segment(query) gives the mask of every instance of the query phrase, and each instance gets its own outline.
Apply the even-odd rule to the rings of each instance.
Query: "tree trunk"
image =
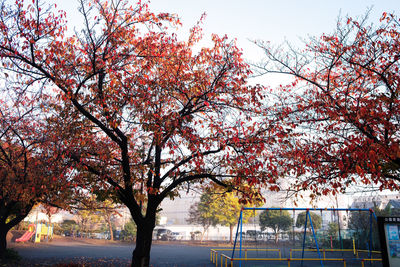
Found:
[[[229,239],[231,244],[233,244],[233,231],[234,225],[229,225],[230,231],[230,239]]]
[[[8,216],[9,216],[11,208],[15,207],[13,205],[10,207],[3,206],[0,213],[3,213],[0,222],[1,220],[0,227],[0,258],[4,258],[7,246],[7,242],[6,238],[8,231],[19,223],[25,218],[32,208],[34,204],[25,206],[25,212],[20,214],[15,215],[15,217],[6,223],[5,223]]]
[[[0,228],[0,259],[4,258],[5,256],[7,246],[7,242],[6,237],[8,232],[8,228],[4,225],[1,225]]]
[[[112,241],[114,240],[113,233],[112,224],[110,216],[106,216],[107,223],[109,228],[110,234],[110,240]]]
[[[208,227],[203,227],[203,232],[202,233],[200,242],[202,242],[206,233],[208,229]]]
[[[136,246],[133,252],[132,257],[132,267],[149,267],[150,255],[152,240],[153,230],[155,226],[155,221],[155,216],[149,216],[154,218],[154,219],[151,223],[151,220],[147,219],[144,224],[137,225],[137,229]]]

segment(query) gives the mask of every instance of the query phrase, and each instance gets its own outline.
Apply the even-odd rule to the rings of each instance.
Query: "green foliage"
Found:
[[[334,222],[330,222],[328,225],[327,235],[331,237],[335,237],[334,238],[338,236],[339,228],[339,227],[338,223]]]
[[[63,230],[60,224],[58,223],[52,223],[53,229],[53,233],[56,235],[61,235],[63,231]]]
[[[316,213],[310,212],[309,213],[311,217],[312,223],[315,230],[320,229],[322,225],[322,217]],[[302,228],[302,227],[304,228],[306,216],[307,212],[301,212],[298,216],[296,222],[296,227]],[[307,227],[310,231],[311,227],[309,217],[307,215]]]
[[[133,240],[136,236],[137,231],[137,227],[135,223],[131,218],[130,221],[125,224],[123,229],[120,234],[120,239],[127,241],[129,241]]]
[[[262,231],[263,231],[268,227],[273,229],[275,233],[277,233],[282,230],[285,231],[289,230],[293,223],[293,220],[290,215],[288,211],[284,210],[283,211],[277,210],[265,210],[260,214],[259,218],[260,222],[259,223]]]
[[[208,193],[203,193],[200,198],[200,201],[194,204],[190,207],[189,214],[189,218],[187,219],[187,223],[200,225],[204,228],[205,232],[210,226],[215,226],[218,222],[216,218],[215,209],[212,209],[211,204],[213,200],[212,196]]]
[[[370,222],[371,224],[370,212],[364,212],[353,212],[350,214],[348,228],[353,231],[353,237],[356,243],[356,247],[361,248],[365,248],[365,243],[369,243],[370,235]],[[372,235],[372,243],[373,249],[379,249],[379,239],[377,230],[377,225],[376,220],[372,217],[372,226],[373,230]],[[390,215],[390,208],[388,207],[384,209],[379,209],[376,205],[373,209],[377,217],[378,216],[386,216]]]
[[[60,228],[61,226],[61,231],[65,231],[72,232],[78,230],[79,228],[78,224],[73,220],[65,220],[61,223]]]

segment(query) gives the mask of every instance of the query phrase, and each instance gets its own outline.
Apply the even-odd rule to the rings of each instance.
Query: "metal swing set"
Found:
[[[217,267],[219,262],[221,267],[225,266],[229,266],[233,267],[234,262],[238,263],[240,267],[242,266],[242,262],[254,261],[263,262],[269,261],[270,263],[280,261],[278,262],[286,261],[288,267],[300,261],[302,267],[304,262],[309,262],[308,267],[311,262],[319,262],[321,267],[324,267],[324,263],[335,262],[335,266],[341,263],[345,267],[351,261],[356,261],[360,262],[362,267],[364,267],[366,263],[380,262],[382,258],[373,258],[372,254],[381,252],[372,250],[372,241],[373,219],[377,220],[377,217],[372,209],[329,208],[260,208],[255,207],[251,208],[242,208],[238,221],[234,245],[232,248],[223,250],[232,252],[230,256],[220,253],[220,259],[218,263],[218,249],[211,249],[211,260]],[[304,231],[301,249],[290,249],[290,257],[282,258],[281,249],[265,249],[263,250],[278,251],[278,257],[268,258],[248,257],[248,251],[259,250],[259,248],[254,249],[243,246],[243,212],[248,211],[253,211],[255,215],[255,211],[270,211],[268,210],[293,211],[293,221],[295,218],[295,212],[297,211],[306,212],[305,216]],[[362,250],[356,249],[353,241],[353,249],[343,249],[343,243],[340,231],[340,227],[339,218],[337,219],[339,228],[339,240],[341,249],[321,249],[318,243],[317,238],[310,211],[320,211],[322,216],[322,212],[325,211],[337,212],[337,217],[339,211],[346,211],[347,213],[351,211],[365,212],[369,212],[369,235],[368,250]],[[315,249],[306,249],[306,240],[307,226],[311,229],[312,234],[315,244]],[[340,258],[330,258],[326,257],[326,252],[335,252],[342,251],[342,257]],[[343,252],[347,251],[352,251],[355,258],[347,258],[343,257]],[[305,257],[305,252],[317,252],[318,257]],[[359,258],[359,252],[368,252],[368,258]],[[301,257],[293,257],[292,252],[301,251]],[[235,257],[235,251],[238,252],[238,257]],[[293,231],[293,241],[294,239],[294,229]]]

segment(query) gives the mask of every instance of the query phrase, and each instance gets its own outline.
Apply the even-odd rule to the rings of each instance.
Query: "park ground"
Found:
[[[7,266],[104,266],[129,266],[134,245],[134,243],[92,239],[65,237],[56,236],[51,242],[31,243],[33,242],[19,243],[15,243],[12,236],[9,238],[8,247],[18,252],[22,259],[12,264],[7,264]],[[215,246],[210,246],[198,244],[194,245],[184,244],[177,242],[159,242],[153,243],[151,254],[151,265],[154,267],[202,266],[206,267],[213,266],[210,261],[210,249]]]
[[[0,266],[8,266],[13,267],[18,266],[31,267],[47,266],[64,267],[82,267],[97,266],[101,267],[110,266],[129,266],[131,261],[131,257],[134,246],[134,243],[105,240],[78,238],[56,236],[51,242],[31,243],[33,242],[19,243],[14,243],[15,237],[9,236],[8,247],[18,252],[22,259],[20,261]],[[151,266],[156,267],[207,267],[216,266],[210,262],[210,250],[213,248],[220,248],[225,247],[229,244],[223,243],[197,243],[173,241],[154,241],[151,253]],[[288,266],[286,262],[247,262],[242,264],[243,267],[258,266],[271,266],[278,267]],[[347,267],[355,267],[362,266],[360,261],[347,261]],[[325,262],[324,266],[328,267],[335,266],[343,266],[341,262]],[[321,266],[318,260],[311,262],[306,262],[303,266]],[[282,252],[282,258],[288,257],[289,249],[288,245]],[[267,257],[266,252],[257,252],[256,258]],[[380,262],[376,262],[364,266],[377,267],[382,266]],[[291,267],[301,266],[300,262],[292,262]],[[268,257],[277,257],[272,255],[268,255]]]

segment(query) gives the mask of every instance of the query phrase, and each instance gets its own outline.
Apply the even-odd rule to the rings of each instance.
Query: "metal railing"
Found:
[[[326,259],[326,252],[353,252],[354,255],[358,258],[359,258],[359,252],[371,252],[371,256],[372,258],[372,253],[378,254],[382,254],[381,253],[380,251],[373,251],[357,249],[320,249],[321,252],[323,252],[323,259]],[[303,249],[290,249],[290,258],[293,259],[293,256],[292,252],[301,251],[303,251]],[[305,252],[317,252],[317,249],[304,249]]]
[[[240,258],[230,257],[222,253],[224,251],[232,251],[232,248],[222,248],[220,249],[211,249],[210,254],[210,260],[216,267],[220,266],[221,267],[233,267],[235,261],[287,261],[288,267],[290,267],[290,263],[293,261],[324,261],[334,262],[334,261],[343,263],[343,267],[347,267],[347,262],[357,260],[361,261],[361,267],[365,267],[365,262],[383,261],[381,258],[364,258],[358,259],[358,252],[369,252],[364,250],[356,250],[357,259],[333,258],[326,258],[325,252],[354,252],[353,249],[320,249],[323,253],[323,258],[292,258],[292,251],[302,251],[302,249],[290,249],[290,258],[282,258],[281,249],[263,249],[245,248],[241,250],[245,252],[244,254],[245,258]],[[279,258],[258,258],[248,257],[247,251],[273,251],[278,252]],[[318,250],[314,249],[306,249],[303,251],[310,251],[314,252]],[[374,253],[380,253],[380,251],[371,251]]]

